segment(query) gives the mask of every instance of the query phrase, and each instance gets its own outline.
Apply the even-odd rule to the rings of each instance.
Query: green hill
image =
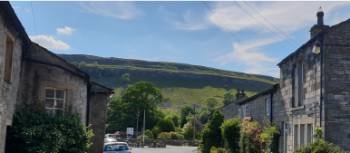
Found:
[[[195,104],[205,105],[207,98],[215,98],[218,102],[218,106],[222,105],[223,94],[228,91],[235,93],[237,89],[244,89],[250,96],[269,87],[277,81],[275,78],[267,76],[249,74],[229,71],[194,65],[165,62],[154,62],[129,59],[124,59],[109,57],[109,58],[87,55],[76,54],[74,55],[62,54],[61,57],[78,66],[92,77],[92,79],[112,88],[119,88],[123,85],[121,79],[120,79],[122,75],[128,73],[130,76],[130,84],[141,80],[151,82],[161,89],[162,93],[167,99],[163,107],[175,110],[185,104]]]

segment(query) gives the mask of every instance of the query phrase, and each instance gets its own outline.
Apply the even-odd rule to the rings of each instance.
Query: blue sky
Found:
[[[87,54],[108,57],[128,58],[155,61],[162,61],[186,63],[236,71],[267,75],[278,77],[279,71],[277,63],[309,39],[309,29],[316,21],[315,14],[321,5],[325,13],[325,23],[331,25],[335,24],[350,18],[350,2],[10,2],[15,10],[31,39],[56,53],[71,54]]]

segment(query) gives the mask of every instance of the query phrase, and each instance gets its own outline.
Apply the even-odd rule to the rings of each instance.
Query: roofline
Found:
[[[105,89],[109,91],[108,93],[114,94],[112,93],[114,93],[113,89],[110,88],[98,83],[94,81],[90,81],[91,86],[92,85],[95,85]],[[107,92],[106,91],[106,93],[107,93]]]
[[[32,44],[37,46],[41,48],[45,51],[52,56],[54,56],[54,57],[68,65],[68,66],[72,68],[79,73],[83,74],[81,75],[83,76],[88,79],[89,79],[89,75],[85,72],[79,69],[79,68],[72,64],[67,61],[61,57],[54,53],[50,51],[44,47],[34,42],[32,42]]]
[[[298,54],[298,52],[308,45],[316,40],[320,37],[325,35],[330,31],[335,29],[341,25],[347,22],[350,22],[350,19],[348,19],[346,20],[341,22],[332,26],[331,26],[327,29],[317,34],[312,38],[307,41],[307,42],[302,45],[297,49],[286,57],[280,61],[277,65],[279,66],[289,59],[293,57],[294,55]]]
[[[9,21],[10,21],[10,23],[14,24],[14,28],[18,30],[20,36],[23,39],[24,43],[30,44],[30,39],[26,32],[24,27],[20,21],[14,10],[9,2],[10,1],[2,1],[0,2],[0,6],[1,10],[0,13],[3,14],[2,16],[5,21],[5,25],[6,24],[6,20]],[[7,20],[8,18],[11,20]],[[2,12],[4,13],[1,13]],[[5,13],[7,14],[4,14]]]
[[[240,105],[250,102],[250,101],[255,99],[263,95],[265,95],[272,92],[277,90],[279,87],[279,83],[275,84],[271,87],[270,88],[263,91],[251,97],[246,98],[238,101],[236,102],[239,106]]]

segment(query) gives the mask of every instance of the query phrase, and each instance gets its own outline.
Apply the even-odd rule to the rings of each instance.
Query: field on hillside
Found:
[[[146,81],[150,82],[160,89],[165,99],[165,101],[161,108],[170,112],[176,112],[185,105],[189,105],[196,104],[200,107],[206,107],[208,98],[215,99],[218,108],[223,105],[223,98],[225,93],[228,92],[235,94],[237,89],[244,89],[249,97],[254,94],[270,87],[275,83],[277,79],[269,76],[257,75],[231,71],[223,70],[202,66],[178,63],[160,62],[155,62],[138,60],[114,58],[107,58],[88,55],[59,55],[68,61],[76,65],[82,70],[90,75],[93,80],[111,88],[116,88],[116,94],[120,94],[121,87],[126,85],[122,78],[123,75],[128,74],[129,78],[128,85],[132,84],[139,81]]]

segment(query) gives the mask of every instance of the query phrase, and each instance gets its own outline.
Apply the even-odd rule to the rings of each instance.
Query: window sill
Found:
[[[294,107],[293,106],[291,110],[294,111],[301,110],[305,108],[305,105],[301,105],[303,106]]]

